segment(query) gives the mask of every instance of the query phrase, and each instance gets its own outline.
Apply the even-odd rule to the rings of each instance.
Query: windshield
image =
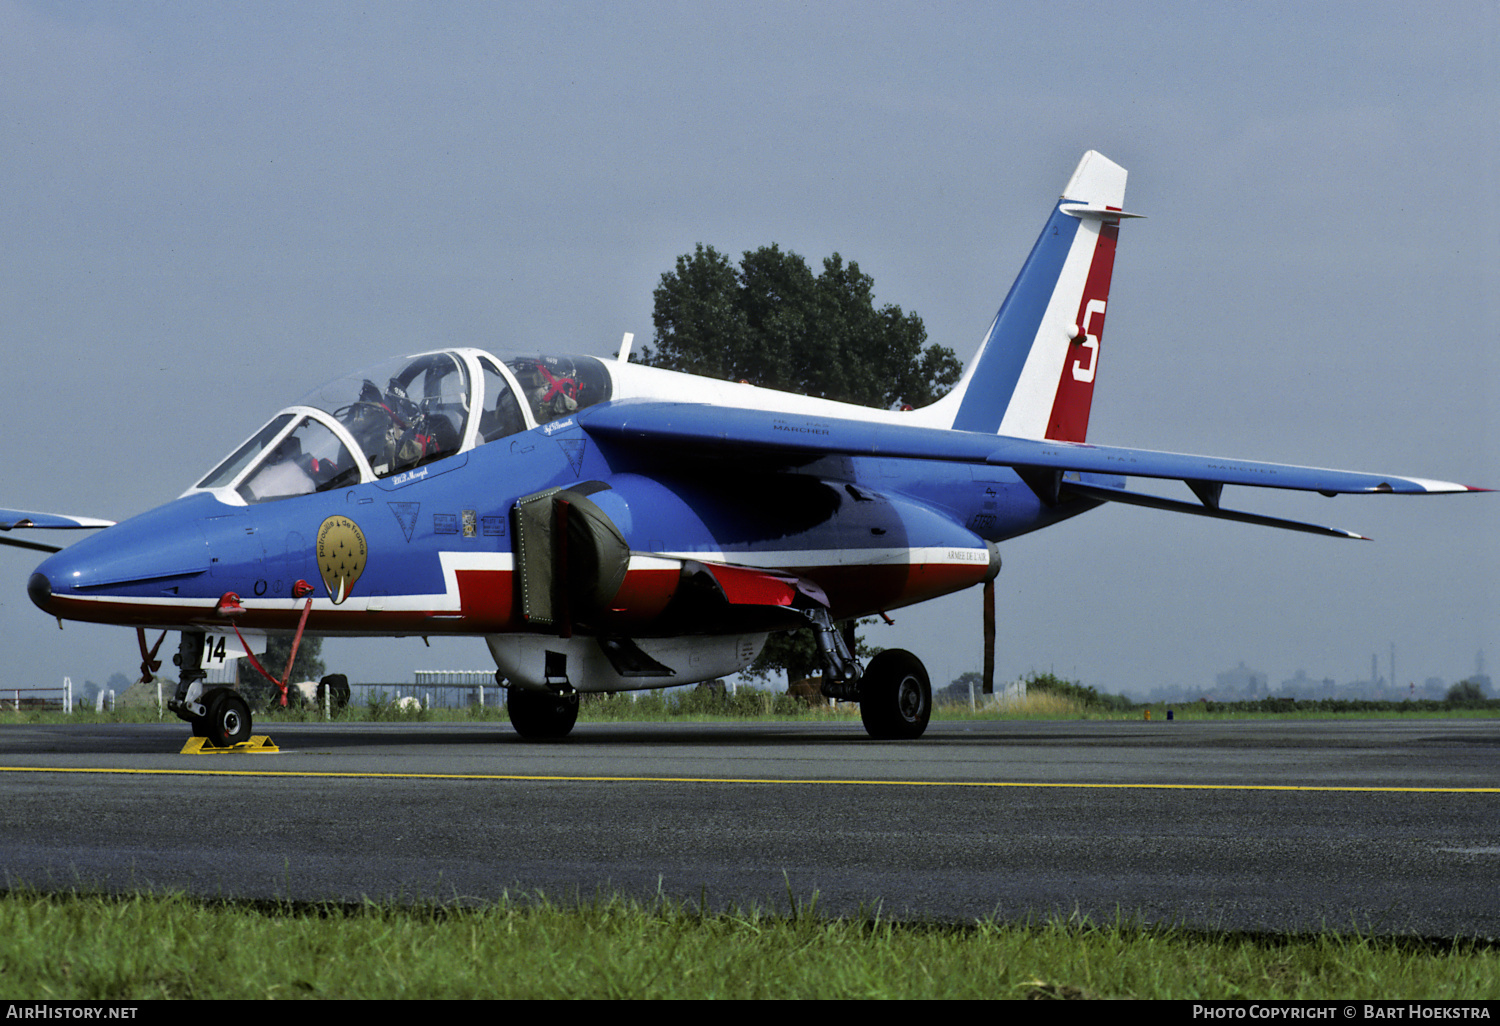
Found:
[[[238,491],[249,502],[261,502],[356,484],[360,478],[360,468],[341,439],[325,424],[310,416],[302,418],[291,432],[282,437],[239,486]]]
[[[342,487],[373,477],[384,478],[458,452],[463,447],[471,405],[470,376],[463,356],[452,351],[392,359],[325,383],[273,419],[195,486],[202,489],[233,488],[246,502],[256,503]]]

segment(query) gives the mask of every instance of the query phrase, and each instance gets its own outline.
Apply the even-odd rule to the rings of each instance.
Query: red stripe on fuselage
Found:
[[[968,563],[905,563],[786,569],[787,573],[795,573],[818,583],[827,594],[833,619],[844,619],[868,615],[913,604],[952,593],[982,582],[988,573],[988,562]]]
[[[608,617],[611,627],[618,625],[623,632],[635,626],[648,624],[663,612],[675,594],[681,579],[681,570],[677,567],[630,569],[612,601]]]
[[[484,633],[502,633],[520,628],[519,622],[512,623],[515,618],[513,575],[511,571],[457,569],[455,573],[459,595],[460,611],[465,622],[477,625],[477,629]]]

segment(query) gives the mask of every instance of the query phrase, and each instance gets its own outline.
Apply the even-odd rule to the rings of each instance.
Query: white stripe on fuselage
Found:
[[[915,548],[830,549],[738,552],[734,551],[688,551],[659,553],[663,557],[676,560],[694,560],[778,571],[799,568],[812,572],[821,567],[912,565],[969,565],[989,562],[988,550],[981,547],[936,546]]]
[[[897,547],[857,549],[759,550],[748,552],[710,550],[631,554],[630,571],[674,570],[686,559],[779,571],[798,569],[816,575],[817,569],[827,567],[913,565],[972,565],[989,562],[989,551],[983,547],[937,546],[913,548]],[[438,553],[445,589],[442,593],[356,595],[337,605],[327,597],[313,599],[313,610],[319,612],[404,612],[461,613],[458,571],[511,572],[515,569],[513,553],[443,550]],[[193,600],[96,594],[65,596],[74,601],[179,609],[197,604]],[[287,598],[259,599],[241,598],[243,608],[261,611],[300,611],[306,601]],[[210,599],[199,599],[207,616]]]

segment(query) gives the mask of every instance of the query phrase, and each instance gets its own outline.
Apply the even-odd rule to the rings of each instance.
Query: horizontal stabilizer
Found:
[[[17,510],[0,509],[0,533],[18,529],[92,529],[113,526],[115,522],[96,518],[80,517]],[[61,551],[59,546],[13,538],[0,537],[0,545],[50,553]]]
[[[58,546],[11,538],[0,537],[0,545],[8,546],[42,552],[53,553],[61,551],[62,547]]]
[[[14,529],[93,529],[114,526],[115,522],[103,519],[5,509],[0,509],[0,531],[8,531]]]
[[[1131,213],[1116,209],[1094,205],[1072,204],[1064,202],[1058,208],[1064,213],[1077,218],[1089,218],[1102,220],[1113,219],[1143,219],[1146,215]]]

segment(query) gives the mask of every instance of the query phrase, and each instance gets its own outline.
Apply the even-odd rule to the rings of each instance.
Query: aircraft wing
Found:
[[[839,455],[919,459],[1010,467],[1048,506],[1073,496],[1100,502],[1111,501],[1343,537],[1363,537],[1350,532],[1220,508],[1219,499],[1224,484],[1342,494],[1421,494],[1489,491],[1461,484],[1409,477],[1077,443],[1007,437],[984,433],[684,403],[625,400],[594,407],[578,415],[580,426],[591,434],[618,444],[637,444],[655,450],[671,449],[778,458],[787,463],[802,463],[826,455]],[[1131,491],[1111,484],[1074,480],[1081,474],[1173,479],[1184,481],[1200,501],[1196,503]]]
[[[103,519],[6,509],[0,509],[0,532],[8,532],[15,529],[93,529],[113,526],[115,522]],[[0,537],[0,544],[46,552],[60,551],[60,547],[14,538]]]

